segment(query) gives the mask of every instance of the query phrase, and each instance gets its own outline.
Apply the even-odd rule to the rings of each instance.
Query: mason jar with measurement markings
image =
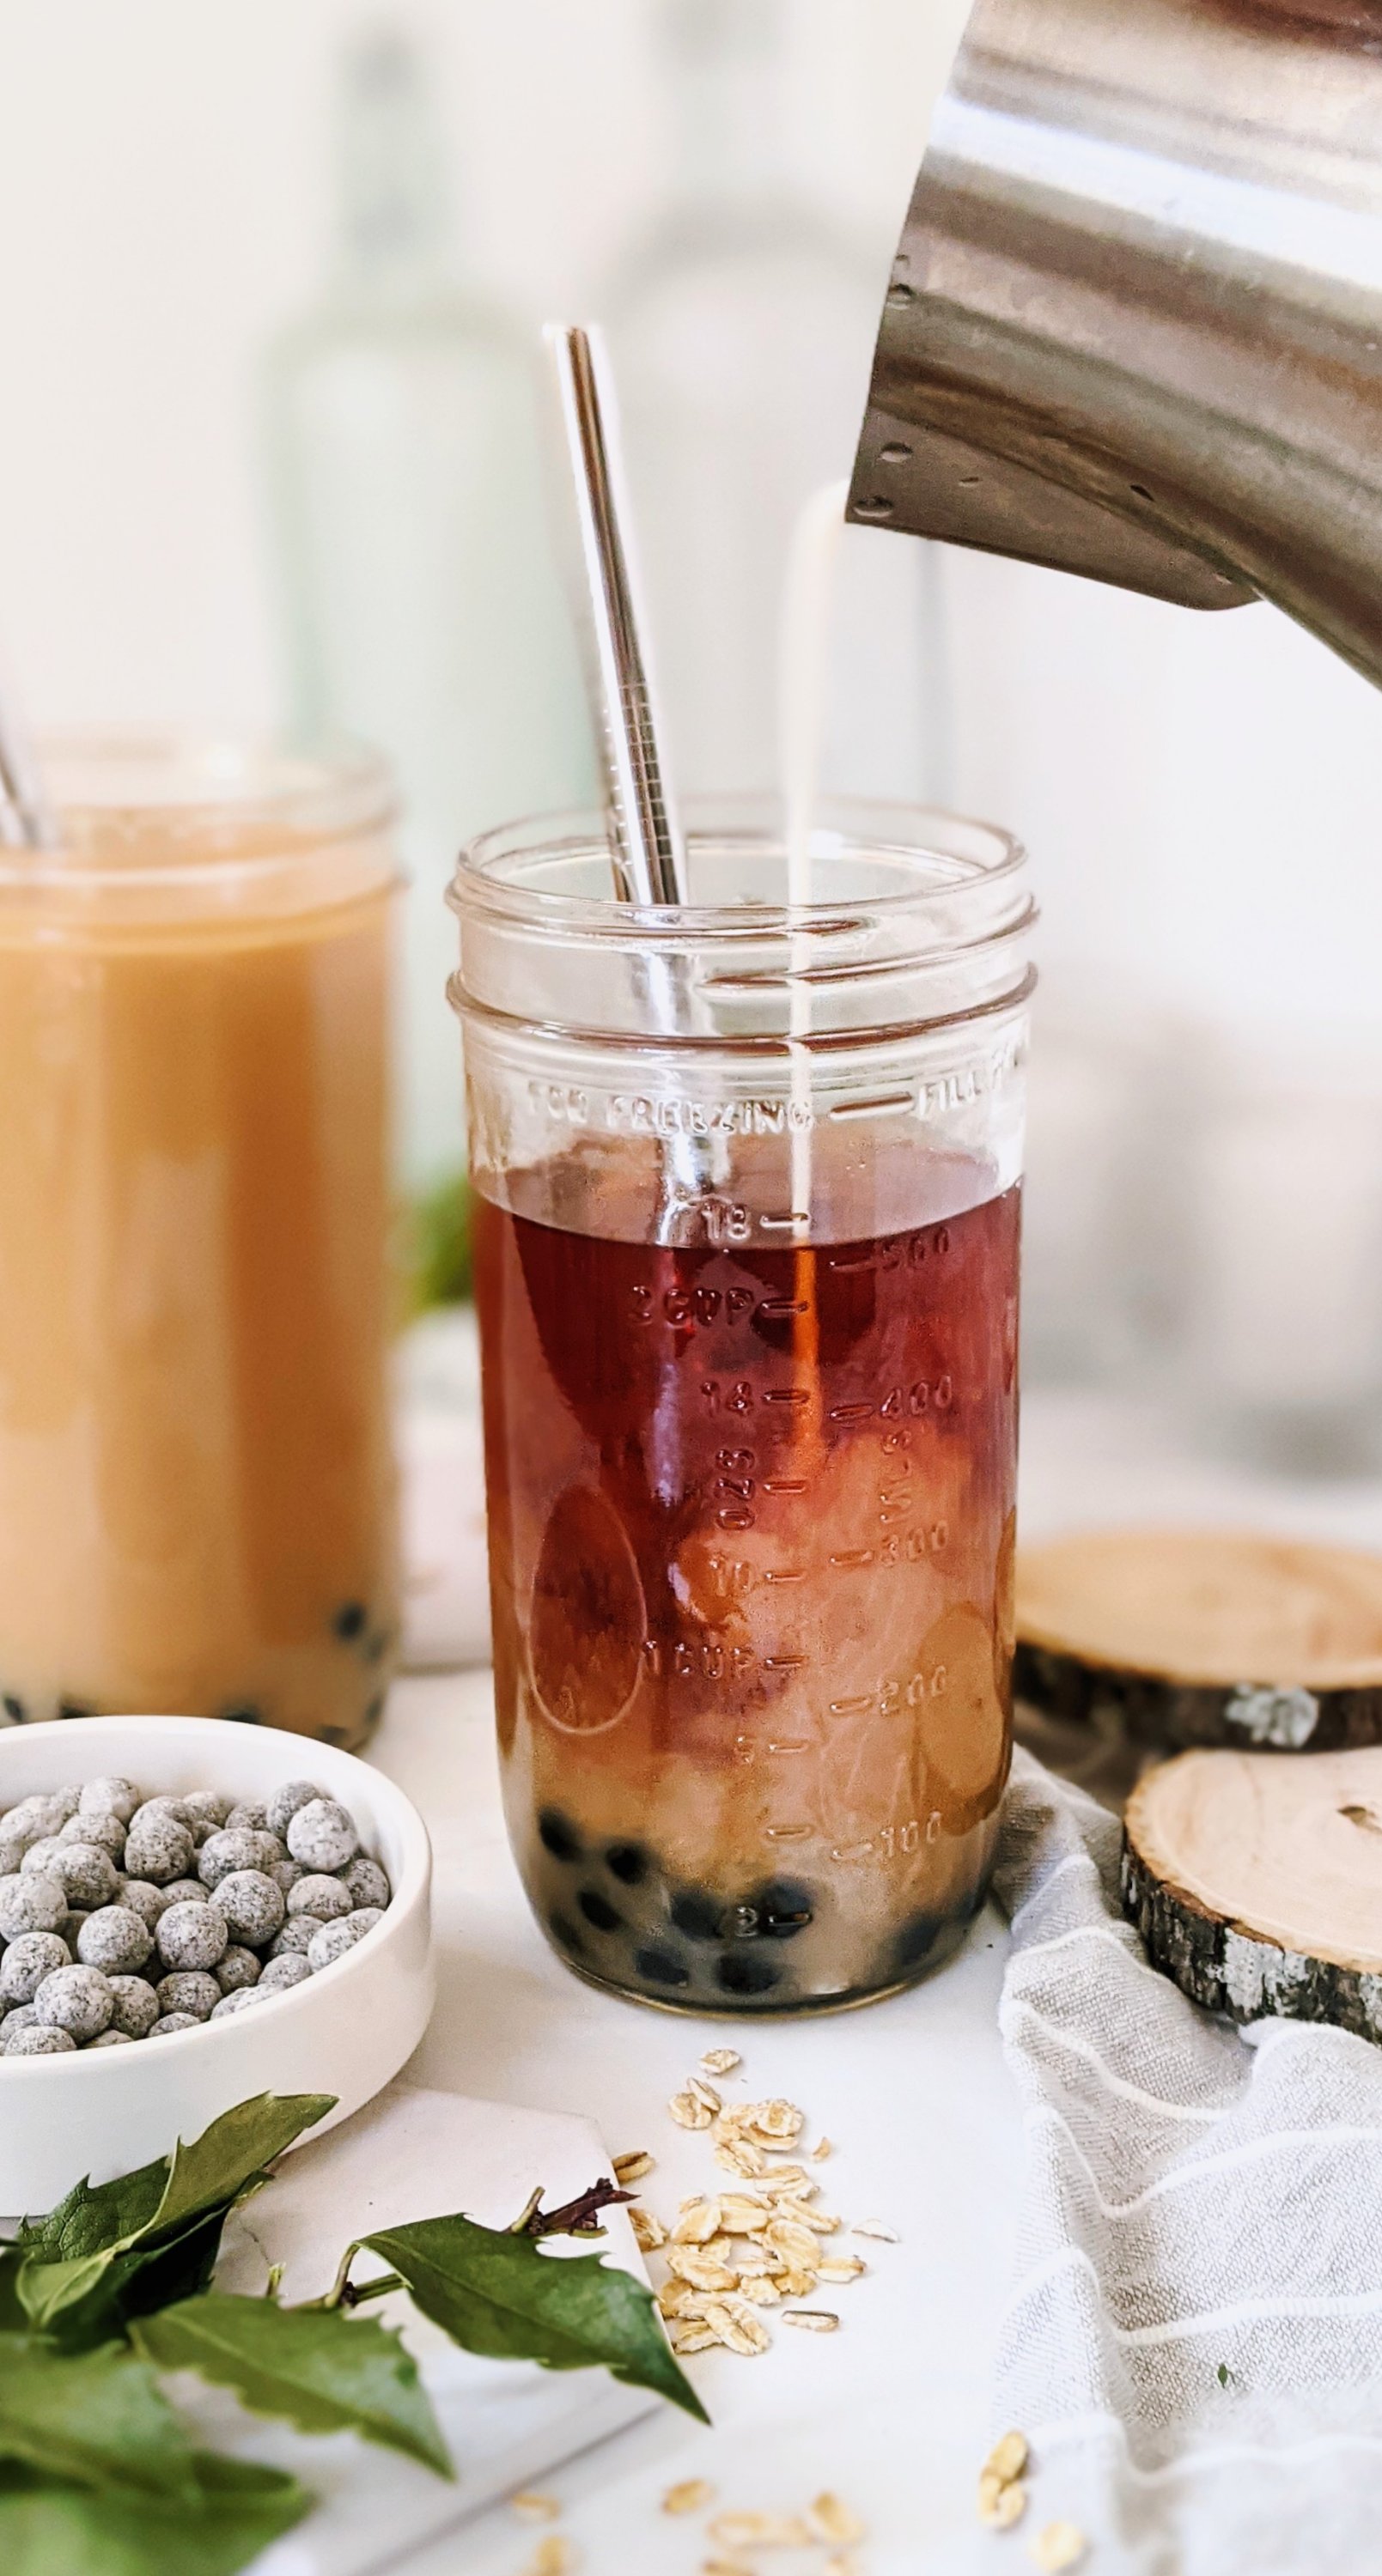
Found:
[[[449,989],[464,1026],[470,1108],[498,1720],[509,1828],[533,1909],[562,1958],[597,1985],[680,2010],[791,2014],[853,2005],[916,1981],[952,1955],[984,1897],[1009,1759],[1020,1185],[1031,909],[1023,851],[1000,831],[928,811],[828,806],[812,837],[809,903],[786,907],[784,844],[770,809],[690,810],[690,908],[660,913],[614,903],[606,828],[584,817],[522,825],[474,843],[455,877],[462,964]]]

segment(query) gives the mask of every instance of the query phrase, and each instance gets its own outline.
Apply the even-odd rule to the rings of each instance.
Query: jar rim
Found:
[[[52,850],[0,850],[0,886],[79,888],[84,882],[197,880],[273,870],[310,848],[371,835],[385,828],[396,814],[396,795],[387,761],[366,746],[343,739],[286,745],[258,735],[194,731],[168,727],[106,725],[58,729],[40,735],[36,747],[39,768],[62,825],[60,845]]]
[[[823,895],[807,904],[743,902],[727,905],[648,906],[620,901],[612,892],[597,899],[519,882],[519,870],[555,860],[585,861],[612,848],[608,817],[587,808],[527,817],[487,831],[464,845],[446,899],[456,913],[482,913],[517,926],[597,943],[627,944],[632,933],[651,944],[701,942],[824,931],[837,926],[843,909],[897,918],[943,902],[948,916],[942,947],[952,950],[1010,935],[1031,920],[1034,909],[1027,883],[1028,853],[1019,838],[999,826],[932,806],[858,797],[822,797],[812,831],[812,864],[853,853],[950,870],[930,884],[914,880],[895,888]],[[785,849],[781,801],[767,794],[684,799],[688,848],[775,846]],[[973,922],[956,921],[956,910],[968,893],[974,896]]]

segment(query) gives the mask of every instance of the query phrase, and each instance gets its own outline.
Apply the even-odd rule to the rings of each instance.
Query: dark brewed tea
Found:
[[[498,1716],[510,1827],[531,1901],[556,1948],[587,1977],[668,2005],[775,2011],[832,2007],[914,1980],[952,1952],[983,1893],[1009,1753],[1019,1207],[1018,1189],[909,1231],[794,1249],[733,1242],[677,1249],[536,1223],[481,1200],[476,1225]]]

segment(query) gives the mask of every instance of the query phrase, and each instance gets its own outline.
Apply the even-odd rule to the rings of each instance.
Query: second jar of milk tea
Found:
[[[388,1187],[387,1004],[392,867],[386,775],[366,758],[291,763],[222,747],[105,738],[56,746],[47,770],[62,829],[54,852],[0,852],[0,1699],[12,1722],[104,1711],[208,1713],[359,1745],[379,1714],[396,1631],[393,1501],[386,1386]]]

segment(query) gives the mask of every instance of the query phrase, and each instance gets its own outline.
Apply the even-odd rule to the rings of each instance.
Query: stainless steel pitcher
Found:
[[[889,289],[849,508],[850,517],[1034,561],[1205,609],[1267,596],[1382,685],[1382,0],[977,0],[913,198]]]

